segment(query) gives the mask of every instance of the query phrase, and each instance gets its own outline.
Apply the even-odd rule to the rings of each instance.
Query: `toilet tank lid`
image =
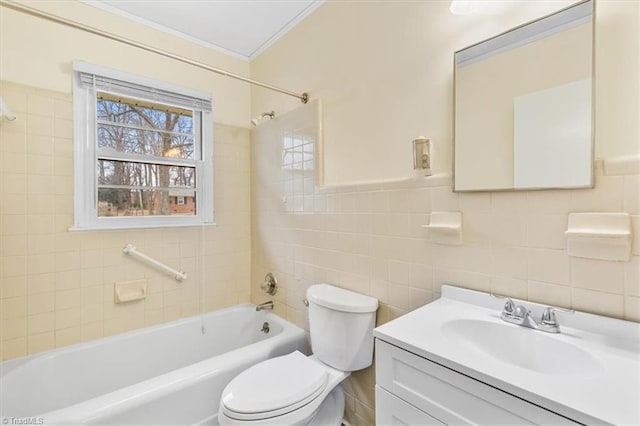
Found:
[[[375,312],[378,307],[378,300],[374,298],[328,284],[317,284],[308,288],[307,293],[307,299],[312,303],[331,309],[345,312],[362,313]]]

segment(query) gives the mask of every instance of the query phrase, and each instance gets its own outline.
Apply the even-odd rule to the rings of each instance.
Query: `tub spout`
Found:
[[[274,306],[273,301],[269,301],[260,304],[256,306],[256,311],[269,310],[273,310]]]

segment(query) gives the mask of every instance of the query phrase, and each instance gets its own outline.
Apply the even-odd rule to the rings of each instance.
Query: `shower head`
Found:
[[[251,122],[254,126],[258,125],[258,124],[263,118],[268,117],[272,120],[275,116],[275,112],[273,111],[270,112],[265,112],[263,113],[259,116],[252,119],[251,118]]]

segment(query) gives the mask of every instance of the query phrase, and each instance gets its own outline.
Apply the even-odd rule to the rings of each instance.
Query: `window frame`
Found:
[[[201,131],[194,131],[196,180],[195,192],[197,203],[196,214],[192,216],[146,216],[102,217],[98,216],[98,206],[97,163],[98,159],[97,138],[97,92],[107,92],[131,99],[132,95],[87,86],[80,79],[80,73],[90,74],[191,97],[211,102],[211,94],[184,88],[168,83],[126,73],[79,61],[75,61],[73,70],[74,148],[74,226],[69,230],[108,230],[171,227],[194,226],[214,224],[213,211],[213,120],[211,111],[193,109],[193,128]],[[137,154],[132,154],[130,162],[135,158]],[[163,164],[156,161],[154,156],[153,164]],[[146,101],[155,101],[149,97]]]

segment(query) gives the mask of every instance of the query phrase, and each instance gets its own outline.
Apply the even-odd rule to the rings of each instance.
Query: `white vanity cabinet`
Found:
[[[394,425],[398,424],[421,425],[529,425],[574,425],[578,423],[448,368],[376,338],[376,417],[378,425]]]
[[[640,324],[580,312],[568,313],[558,312],[559,328],[553,333],[504,321],[501,314],[507,302],[485,293],[442,284],[440,298],[424,306],[377,327],[374,331],[376,356],[376,416],[378,425],[576,425],[640,425]],[[526,301],[513,301],[535,320],[548,310],[546,306]]]

